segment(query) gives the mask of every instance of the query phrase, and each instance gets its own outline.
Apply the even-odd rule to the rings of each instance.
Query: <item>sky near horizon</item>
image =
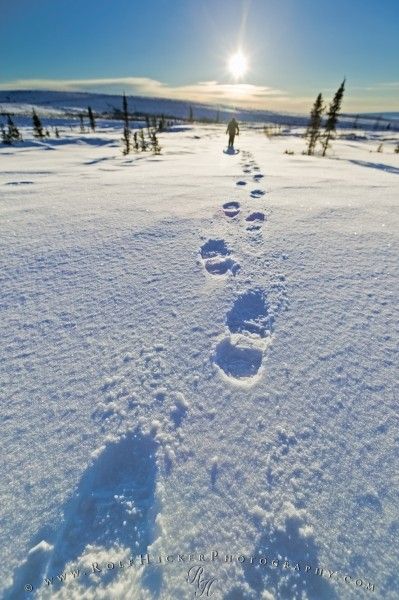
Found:
[[[136,94],[292,112],[307,112],[320,90],[328,101],[346,75],[347,85],[343,110],[347,112],[399,111],[399,0],[261,0],[98,0],[0,0],[0,89],[61,89]],[[227,69],[228,59],[240,48],[247,59],[249,69],[238,81]]]

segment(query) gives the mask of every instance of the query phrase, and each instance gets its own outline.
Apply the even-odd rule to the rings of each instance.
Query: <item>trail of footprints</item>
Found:
[[[127,548],[135,555],[143,553],[154,540],[156,509],[156,483],[159,466],[158,443],[153,432],[144,433],[137,427],[118,435],[119,423],[139,401],[130,394],[124,383],[130,374],[122,370],[121,374],[108,378],[103,388],[105,399],[93,416],[106,431],[114,430],[117,434],[91,462],[83,474],[73,495],[64,506],[62,523],[55,527],[48,527],[38,531],[31,541],[31,548],[24,562],[15,570],[12,584],[5,592],[6,600],[24,596],[24,586],[28,582],[40,593],[44,576],[51,576],[64,570],[68,564],[84,564],[86,551],[98,550],[101,559],[101,549]],[[271,304],[265,291],[256,287],[239,294],[226,316],[226,333],[214,349],[212,359],[223,376],[236,383],[254,382],[260,371],[266,350],[271,340],[275,316],[280,306]],[[207,273],[212,276],[236,276],[241,267],[223,239],[210,239],[200,247],[200,258]],[[167,373],[160,357],[160,348],[155,348],[151,355],[143,354],[143,380],[140,385],[149,394],[156,389]],[[258,207],[244,216],[240,202],[233,200],[221,205],[224,217],[233,223],[244,217],[247,232],[258,231],[266,221],[266,216]],[[236,186],[247,189],[249,176],[257,186],[263,177],[250,153],[243,152],[244,161],[243,170],[248,179],[236,181]],[[186,414],[187,406],[185,401],[176,396],[172,403],[172,427],[179,428]],[[80,583],[82,595],[98,584],[83,567]],[[285,292],[281,275],[273,285],[283,303]],[[250,199],[259,200],[266,193],[257,187],[249,192]],[[164,401],[165,393],[156,393],[154,401]],[[112,584],[117,572],[112,572],[107,581]],[[129,369],[129,356],[124,359],[125,368]]]
[[[285,286],[281,283],[285,279],[281,275],[273,286],[280,298],[276,305],[271,304],[265,291],[257,287],[245,291],[238,296],[226,317],[227,334],[218,342],[213,352],[212,359],[224,377],[236,383],[246,383],[255,381],[260,372],[265,352],[271,342],[275,315],[284,300]],[[231,250],[223,239],[209,239],[200,249],[200,254],[205,270],[211,275],[238,275],[240,267]],[[245,214],[239,201],[233,200],[222,204],[223,215],[230,221],[239,223],[243,217],[246,231],[260,233],[268,217],[259,207]],[[250,201],[262,199],[266,191],[258,186],[264,176],[250,153],[244,151],[242,167],[245,179],[236,180],[236,186],[246,190],[250,177],[255,187],[249,191]]]

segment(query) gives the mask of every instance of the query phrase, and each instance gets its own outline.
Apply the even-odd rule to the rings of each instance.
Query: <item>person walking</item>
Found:
[[[234,143],[235,135],[239,135],[239,127],[237,122],[235,118],[233,117],[229,122],[227,126],[226,133],[227,134],[228,133],[229,135],[228,148],[232,148],[234,147]]]

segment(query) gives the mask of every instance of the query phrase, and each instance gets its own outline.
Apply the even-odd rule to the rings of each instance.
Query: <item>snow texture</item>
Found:
[[[383,134],[366,134],[360,139],[337,139],[327,158],[303,156],[303,130],[293,129],[289,135],[267,139],[258,128],[242,126],[234,153],[223,149],[225,125],[189,125],[159,135],[163,154],[121,154],[119,122],[99,121],[95,134],[80,134],[64,126],[60,139],[34,140],[23,126],[23,144],[0,148],[1,276],[2,335],[0,373],[2,395],[1,550],[0,578],[3,599],[179,599],[195,597],[186,576],[191,563],[166,562],[165,556],[204,554],[205,576],[215,578],[214,597],[226,600],[398,598],[398,416],[394,390],[397,359],[398,154],[394,154],[395,133],[376,159],[375,151]],[[129,566],[129,559],[148,553],[164,562]]]

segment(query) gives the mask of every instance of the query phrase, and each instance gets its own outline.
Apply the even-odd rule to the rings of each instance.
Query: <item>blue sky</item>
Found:
[[[17,0],[0,0],[0,89],[32,88],[71,89],[135,93],[223,103],[232,100],[237,104],[290,111],[304,111],[320,90],[329,99],[345,75],[348,83],[344,109],[348,111],[375,110],[399,110],[399,0],[145,0]],[[248,58],[249,68],[242,80],[235,82],[225,66],[229,57],[240,46]]]

